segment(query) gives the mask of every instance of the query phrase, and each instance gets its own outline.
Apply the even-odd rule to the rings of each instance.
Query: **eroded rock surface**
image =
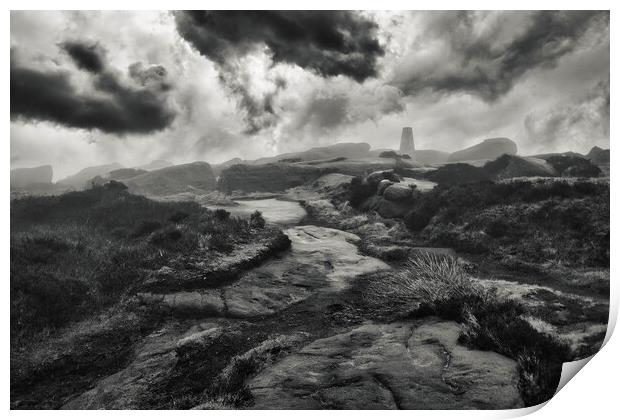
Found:
[[[474,408],[491,409],[517,408],[523,405],[517,386],[518,378],[516,362],[498,354],[467,349],[457,343],[460,330],[457,323],[428,319],[414,323],[366,324],[345,333],[314,341],[296,353],[288,356],[264,370],[247,383],[255,400],[254,409],[312,409],[327,408],[350,409],[470,409]]]
[[[291,250],[278,259],[274,259],[245,274],[232,285],[216,289],[207,289],[169,293],[140,293],[139,296],[144,303],[157,305],[176,312],[197,313],[204,315],[220,315],[234,317],[249,317],[272,314],[319,291],[338,291],[346,287],[349,281],[359,275],[389,269],[388,265],[378,259],[360,254],[356,245],[361,239],[356,235],[338,230],[310,225],[293,227],[284,231],[291,241]]]

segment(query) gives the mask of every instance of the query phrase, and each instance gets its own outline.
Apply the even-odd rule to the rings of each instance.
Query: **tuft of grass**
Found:
[[[454,257],[429,253],[423,253],[418,257],[409,259],[405,264],[403,269],[395,272],[378,282],[371,283],[366,292],[366,299],[379,305],[387,301],[393,306],[403,308],[411,312],[422,310],[426,312],[435,313],[446,311],[457,312],[461,310],[460,305],[454,305],[455,302],[468,302],[478,296],[483,297],[487,292],[481,287],[475,285]]]
[[[252,402],[252,394],[244,382],[249,378],[287,354],[306,338],[306,334],[295,334],[290,336],[280,335],[267,339],[257,346],[242,354],[233,357],[228,364],[216,378],[211,386],[204,395],[208,405],[217,404],[237,408],[247,406]]]

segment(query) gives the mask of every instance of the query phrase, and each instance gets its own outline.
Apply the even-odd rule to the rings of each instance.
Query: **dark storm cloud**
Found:
[[[273,62],[294,64],[325,77],[343,75],[360,82],[377,75],[377,58],[385,53],[374,36],[378,25],[354,12],[338,11],[190,11],[174,13],[178,33],[203,55],[217,64],[221,81],[238,99],[238,105],[244,111],[245,134],[255,134],[278,123],[279,117],[274,107],[274,101],[279,92],[285,88],[285,82],[276,80],[274,88],[258,97],[253,96],[247,85],[246,70],[238,66],[237,59],[259,48],[266,46]]]
[[[430,40],[442,39],[446,44],[448,53],[439,55],[434,66],[428,66],[422,72],[416,69],[416,62],[411,62],[409,73],[396,78],[392,83],[409,95],[427,89],[444,93],[454,93],[463,92],[476,95],[487,101],[494,101],[511,90],[514,85],[528,70],[536,68],[553,68],[560,58],[574,51],[586,31],[591,28],[597,28],[602,31],[608,30],[609,20],[609,12],[585,11],[538,11],[532,13],[526,22],[524,30],[517,31],[518,26],[500,19],[495,22],[493,27],[481,36],[480,28],[488,24],[475,12],[451,12],[442,19],[438,19],[425,36]],[[515,32],[506,36],[507,31]]]
[[[193,45],[201,54],[220,64],[226,63],[229,58],[244,55],[257,47],[264,45],[268,47],[274,61],[295,64],[303,68],[312,70],[323,76],[333,76],[342,75],[350,77],[359,82],[377,75],[376,60],[385,53],[374,36],[377,28],[376,24],[354,12],[346,11],[188,11],[175,13],[176,25],[180,35]]]
[[[113,134],[147,133],[163,129],[173,122],[175,115],[168,107],[164,97],[149,88],[130,86],[120,80],[119,76],[104,65],[104,58],[96,48],[74,45],[68,47],[64,43],[63,48],[67,51],[78,67],[86,70],[91,74],[92,92],[84,92],[71,83],[71,74],[66,70],[44,70],[21,65],[11,53],[10,74],[10,108],[11,119],[48,121],[69,127],[85,129],[96,129]]]
[[[89,45],[78,42],[65,42],[59,45],[72,59],[79,68],[92,73],[101,73],[104,69],[104,64],[102,60],[103,50],[96,44]]]

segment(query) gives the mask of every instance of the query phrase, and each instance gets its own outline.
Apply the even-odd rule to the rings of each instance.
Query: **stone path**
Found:
[[[314,293],[327,290],[339,291],[345,288],[350,280],[359,275],[389,269],[388,265],[378,259],[360,254],[356,245],[361,240],[357,235],[334,229],[311,226],[296,226],[284,231],[291,240],[291,250],[280,258],[274,259],[253,270],[248,272],[232,285],[216,289],[208,289],[189,291],[181,291],[163,294],[153,293],[139,293],[139,298],[145,303],[159,306],[169,310],[194,314],[239,317],[243,318],[272,314],[290,305],[305,299]]]

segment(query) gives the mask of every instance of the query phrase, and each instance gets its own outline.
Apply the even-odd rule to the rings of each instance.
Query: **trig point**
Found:
[[[401,154],[406,153],[411,153],[415,151],[415,148],[413,136],[412,127],[404,127],[402,130],[400,146],[399,150]]]

